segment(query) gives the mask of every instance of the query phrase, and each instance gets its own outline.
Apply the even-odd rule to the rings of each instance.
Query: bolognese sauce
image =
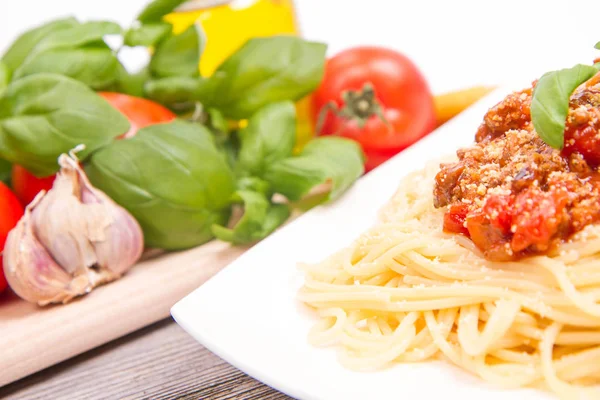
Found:
[[[600,73],[577,89],[571,97],[565,132],[565,145],[562,151],[550,148],[537,134],[531,122],[530,107],[532,96],[532,88],[514,93],[489,110],[477,132],[475,145],[457,152],[458,162],[442,164],[434,186],[434,204],[436,208],[447,207],[444,219],[444,231],[467,235],[489,260],[508,261],[532,255],[545,253],[586,226],[600,220]]]

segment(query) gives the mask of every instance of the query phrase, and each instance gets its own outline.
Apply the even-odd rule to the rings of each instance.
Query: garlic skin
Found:
[[[12,289],[23,299],[43,305],[60,302],[65,303],[77,296],[89,293],[95,286],[120,278],[140,257],[143,250],[143,233],[138,223],[131,215],[102,192],[92,186],[73,155],[69,156],[64,154],[59,157],[60,170],[50,191],[39,194],[33,202],[27,206],[24,216],[9,234],[4,248],[3,261],[6,278]]]

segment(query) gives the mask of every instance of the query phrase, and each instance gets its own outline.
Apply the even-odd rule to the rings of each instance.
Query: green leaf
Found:
[[[290,36],[275,37],[251,39],[223,63],[209,79],[210,84],[204,86],[199,100],[206,106],[220,109],[226,117],[241,119],[247,118],[267,104],[284,100],[296,101],[313,91],[319,84],[323,76],[325,59],[326,45],[321,43],[309,42],[299,38]]]
[[[129,121],[107,102],[82,83],[67,77],[59,75],[42,73],[22,78],[10,84],[0,96],[0,157],[14,163],[18,163],[37,176],[49,176],[58,170],[57,158],[61,154],[69,151],[81,143],[87,147],[77,155],[82,159],[95,150],[111,142],[113,138],[129,130]]]
[[[79,24],[66,29],[62,29],[51,33],[37,44],[32,50],[31,54],[34,54],[55,49],[72,48],[82,47],[87,45],[96,44],[103,41],[103,38],[108,35],[119,34],[122,32],[121,28],[117,23],[106,21],[92,21]]]
[[[267,236],[288,219],[290,212],[288,206],[281,204],[271,204],[269,200],[263,194],[247,190],[238,190],[234,196],[234,201],[244,203],[244,214],[232,230],[217,224],[212,225],[212,232],[218,239],[235,244],[245,244],[254,242],[262,239]]]
[[[16,39],[2,57],[2,61],[12,70],[16,70],[20,66],[31,51],[39,42],[47,37],[50,33],[71,28],[79,24],[77,20],[71,17],[69,18],[61,19],[52,21],[25,32]]]
[[[217,142],[219,149],[225,158],[228,164],[231,168],[235,170],[237,162],[239,151],[240,145],[238,137],[237,132],[232,132],[226,136],[224,135],[214,135]]]
[[[251,176],[246,176],[248,177],[243,177],[238,180],[236,186],[238,190],[243,190],[250,191],[263,194],[266,197],[270,198],[273,193],[269,183],[257,177]]]
[[[300,199],[316,186],[331,181],[331,188],[329,195],[323,200],[328,201],[337,198],[359,178],[364,172],[364,157],[360,146],[355,142],[347,139],[335,137],[324,137],[309,142],[298,156],[284,159],[271,165],[265,173],[263,179],[270,183],[274,191],[284,195],[290,200],[295,201]]]
[[[102,41],[105,35],[120,33],[121,29],[119,25],[112,22],[94,21],[51,32],[35,45],[19,67],[14,71],[13,78],[18,79],[26,76],[43,72],[60,74],[77,79],[96,90],[102,90],[112,85],[118,78],[120,65],[115,53]]]
[[[150,68],[152,73],[158,77],[182,76],[193,77],[199,76],[199,67],[200,57],[204,43],[204,38],[201,28],[198,24],[194,24],[178,35],[171,35],[158,44],[150,62]]]
[[[295,141],[296,114],[294,104],[289,101],[269,104],[258,111],[248,120],[248,125],[238,133],[241,145],[237,167],[240,174],[244,174],[262,176],[268,166],[291,155],[294,147]]]
[[[11,71],[7,65],[4,62],[0,61],[0,94],[4,88],[8,85],[11,79]]]
[[[115,91],[137,97],[144,97],[145,93],[144,89],[146,82],[151,79],[151,75],[147,67],[143,68],[139,71],[134,73],[129,73],[122,65],[119,69],[119,73],[117,81],[114,88]]]
[[[208,117],[208,125],[214,130],[223,134],[227,134],[229,129],[228,123],[221,112],[219,110],[212,108],[208,108],[210,109],[206,110]]]
[[[170,123],[154,125],[142,129],[131,139],[116,141],[94,153],[86,170],[92,183],[129,211],[139,222],[143,229],[147,247],[172,250],[188,248],[202,244],[212,238],[211,225],[224,224],[229,218],[231,197],[235,188],[234,175],[221,154],[217,149],[211,134],[206,128],[198,124],[177,120]]]
[[[562,149],[564,144],[564,131],[569,108],[570,96],[577,87],[589,79],[598,72],[597,68],[586,65],[579,64],[571,68],[549,72],[543,75],[538,81],[534,89],[531,105],[531,118],[536,131],[545,143],[554,148],[558,149]]]
[[[12,165],[9,161],[2,159],[0,159],[0,181],[1,181],[10,187],[11,179]]]
[[[599,43],[598,41],[594,47],[599,50],[600,50],[600,40]]]
[[[147,5],[142,12],[138,15],[137,20],[143,23],[156,22],[161,21],[164,16],[170,13],[187,0],[154,0]]]
[[[124,43],[128,46],[142,46],[149,47],[154,46],[167,36],[172,30],[172,25],[165,22],[156,22],[154,23],[143,24],[138,27],[129,29],[126,33],[124,39]]]
[[[42,52],[35,55],[31,58],[20,68],[15,72],[15,79],[43,72],[64,75],[80,81],[95,90],[102,90],[108,88],[118,80],[121,66],[115,54],[108,48],[76,48],[58,49]]]
[[[189,77],[176,76],[148,81],[144,86],[145,96],[152,100],[160,103],[168,107],[172,107],[180,104],[193,103],[202,84],[202,78],[197,77],[195,78]]]

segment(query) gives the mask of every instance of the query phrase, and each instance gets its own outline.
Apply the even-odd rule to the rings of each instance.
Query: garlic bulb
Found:
[[[5,245],[3,257],[5,275],[11,288],[23,299],[43,305],[59,302],[65,303],[77,296],[89,293],[95,286],[120,278],[140,257],[143,250],[143,233],[137,221],[124,209],[99,190],[93,187],[80,167],[74,155],[62,155],[58,158],[61,169],[54,182],[52,189],[46,193],[41,193],[26,208],[24,216],[9,234]]]

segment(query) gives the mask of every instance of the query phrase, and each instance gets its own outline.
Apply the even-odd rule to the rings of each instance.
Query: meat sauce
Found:
[[[476,141],[473,146],[457,151],[458,162],[443,164],[436,178],[434,190],[434,204],[436,208],[445,207],[444,231],[468,236],[489,260],[500,261],[516,260],[527,256],[546,253],[578,231],[600,220],[600,73],[575,91],[571,98],[565,132],[565,145],[562,151],[551,148],[540,139],[531,123],[530,108],[532,93],[531,88],[510,95],[488,111],[476,134]]]

